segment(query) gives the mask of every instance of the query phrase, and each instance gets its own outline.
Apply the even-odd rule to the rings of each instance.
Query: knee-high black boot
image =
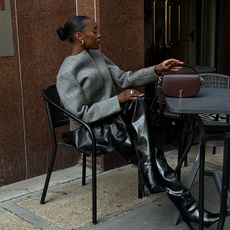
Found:
[[[198,223],[199,221],[199,207],[198,203],[193,197],[190,191],[183,185],[179,182],[177,175],[173,169],[169,166],[165,158],[164,154],[162,150],[156,147],[155,148],[154,154],[155,153],[156,164],[158,171],[160,179],[161,184],[167,189],[167,194],[170,199],[178,209],[180,212],[182,218],[190,227],[190,223],[193,222]],[[219,218],[219,214],[213,214],[205,210],[204,211],[204,227],[208,227],[217,222]]]
[[[139,98],[139,100],[133,101],[129,104],[125,104],[129,108],[124,109],[124,113],[127,126],[133,145],[135,151],[138,159],[138,164],[142,177],[144,183],[151,193],[156,193],[165,191],[159,184],[155,172],[155,166],[154,162],[155,162],[152,158],[151,150],[151,146],[147,121],[146,112],[146,106],[143,98]]]

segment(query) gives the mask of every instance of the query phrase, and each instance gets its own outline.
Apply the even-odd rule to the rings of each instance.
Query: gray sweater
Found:
[[[126,72],[122,70],[114,64],[104,55],[98,50],[89,50],[87,51],[82,51],[80,54],[66,57],[58,73],[56,83],[58,92],[64,107],[86,122],[93,122],[107,117],[120,111],[121,109],[115,90],[115,85],[125,89],[126,88],[144,85],[154,81],[157,77],[153,67],[144,68],[134,72],[128,71]],[[76,129],[79,125],[70,120],[70,129],[72,130]]]

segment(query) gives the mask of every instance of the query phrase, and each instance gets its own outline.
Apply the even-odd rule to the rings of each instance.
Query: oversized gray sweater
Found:
[[[87,51],[82,51],[80,54],[66,57],[58,73],[56,85],[60,97],[64,107],[86,122],[93,122],[107,117],[120,111],[121,109],[115,90],[115,85],[125,89],[126,88],[144,85],[154,81],[157,77],[153,67],[144,68],[134,72],[128,71],[126,72],[122,70],[114,64],[104,55],[98,50],[89,50]],[[72,130],[76,129],[79,125],[70,120],[70,129]]]

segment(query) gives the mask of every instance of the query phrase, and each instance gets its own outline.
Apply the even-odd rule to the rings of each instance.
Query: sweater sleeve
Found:
[[[120,111],[121,110],[118,98],[116,95],[106,100],[104,100],[94,103],[91,106],[85,97],[82,88],[72,74],[68,72],[66,72],[57,76],[57,80],[56,84],[58,93],[63,104],[66,109],[70,111],[78,117],[82,119],[86,122],[92,122],[100,120]]]
[[[120,87],[123,88],[127,88],[133,86],[140,86],[153,82],[156,78],[157,80],[158,76],[156,72],[154,70],[154,66],[141,69],[133,72],[131,71],[124,71],[122,70],[109,59],[104,55],[102,54],[104,58],[106,64],[109,70],[114,82]]]

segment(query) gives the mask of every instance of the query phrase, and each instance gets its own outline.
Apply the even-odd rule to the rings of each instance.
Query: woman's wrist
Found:
[[[155,73],[160,76],[162,72],[161,67],[160,69],[159,65],[155,65],[154,68]]]

